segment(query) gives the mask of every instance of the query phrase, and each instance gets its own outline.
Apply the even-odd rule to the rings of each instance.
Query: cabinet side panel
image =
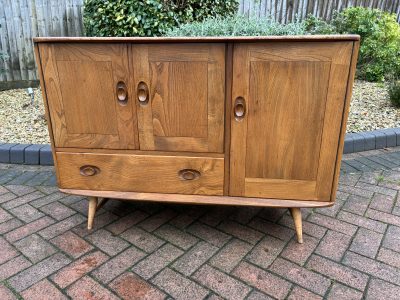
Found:
[[[343,152],[345,135],[346,133],[347,124],[350,107],[351,100],[355,74],[359,51],[360,42],[358,41],[353,42],[352,57],[350,66],[350,70],[347,85],[346,100],[343,112],[343,117],[342,121],[339,141],[338,145],[338,149],[336,162],[334,179],[332,187],[331,201],[335,202],[340,173],[340,169]]]
[[[46,85],[44,79],[42,65],[41,49],[40,48],[44,45],[37,43],[34,44],[34,49],[35,57],[37,64],[38,68],[38,72],[40,80],[40,85],[45,109],[45,113],[51,145],[52,149],[52,153],[54,164],[56,171],[56,175],[58,186],[60,182],[59,177],[57,158],[55,152],[55,145],[53,132],[52,121],[50,114],[47,98],[46,89]]]
[[[316,194],[321,201],[330,201],[335,171],[337,156],[337,152],[339,145],[340,135],[343,119],[343,112],[346,101],[346,93],[348,82],[353,44],[352,42],[341,42],[336,47],[336,53],[332,59],[331,69],[331,73],[328,90],[328,94],[324,122],[324,127],[317,179]]]
[[[54,53],[54,45],[45,43],[40,45],[40,54],[42,69],[43,77],[43,81],[45,84],[47,103],[49,110],[49,115],[51,119],[52,130],[54,139],[54,144],[57,146],[62,146],[66,144],[66,140],[68,135],[66,122],[65,118],[64,109],[61,92],[59,86],[59,81],[58,74],[56,68]]]

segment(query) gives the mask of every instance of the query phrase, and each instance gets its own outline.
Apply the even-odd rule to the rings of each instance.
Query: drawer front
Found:
[[[58,152],[57,157],[60,188],[73,189],[112,191],[122,191],[164,193],[215,195],[223,195],[224,169],[224,158],[173,156],[119,154],[98,154]]]

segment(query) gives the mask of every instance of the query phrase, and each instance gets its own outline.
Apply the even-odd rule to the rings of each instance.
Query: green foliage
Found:
[[[168,36],[254,36],[277,35],[299,35],[306,34],[304,23],[298,21],[288,24],[281,24],[270,19],[265,18],[265,19],[253,17],[247,17],[237,15],[224,18],[218,17],[205,19],[203,22],[194,22],[189,24],[185,24],[177,28],[172,29],[165,34]]]
[[[178,26],[187,23],[198,21],[202,21],[207,18],[221,16],[230,16],[236,14],[238,7],[238,0],[164,0],[165,6],[174,11],[174,17]]]
[[[103,0],[85,0],[84,7],[84,24],[87,36],[155,36],[161,34],[174,25],[173,13],[165,10],[162,4],[159,0],[148,0],[144,1],[128,0],[105,1]]]
[[[313,34],[333,34],[337,33],[335,26],[334,26],[323,20],[310,14],[309,14],[305,20],[304,21],[305,28],[308,33]]]
[[[400,108],[400,80],[392,80],[389,84],[388,90],[389,98],[393,106]]]
[[[175,26],[189,22],[200,21],[207,17],[220,16],[227,16],[236,13],[238,5],[237,0],[174,0],[146,0],[142,1],[132,0],[85,0],[84,5],[84,24],[87,36],[159,36]]]
[[[313,34],[337,33],[342,34],[346,33],[359,34],[361,37],[360,52],[357,67],[357,74],[358,78],[370,81],[381,81],[391,77],[400,75],[400,25],[397,23],[395,15],[376,9],[371,9],[360,7],[350,7],[339,13],[335,13],[331,24],[317,18],[310,16],[305,21],[307,30]]]
[[[370,81],[383,81],[385,77],[396,76],[400,75],[400,25],[397,23],[395,15],[375,9],[372,10],[359,7],[353,7],[345,10],[334,19],[334,23],[339,33],[355,33],[361,35],[361,41],[360,54],[358,64],[358,73],[359,77]]]

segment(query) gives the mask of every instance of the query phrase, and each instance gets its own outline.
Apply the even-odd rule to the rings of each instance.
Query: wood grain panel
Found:
[[[318,173],[317,190],[317,195],[322,199],[327,201],[330,200],[333,180],[335,171],[337,152],[339,146],[340,136],[340,132],[345,112],[344,110],[346,99],[346,92],[349,78],[351,58],[353,47],[353,43],[343,43],[336,49],[337,53],[332,60],[332,67],[328,91],[326,108],[324,122],[324,130],[322,140]]]
[[[243,97],[245,100],[249,98],[249,78],[250,74],[249,67],[250,64],[248,44],[234,44],[233,55],[233,75],[232,88],[231,111],[231,134],[230,157],[230,182],[229,195],[234,196],[245,196],[245,178],[247,129],[248,118],[246,117],[240,120],[236,120],[233,116],[234,112],[234,105],[236,98]]]
[[[66,122],[68,124],[67,129],[69,134],[96,134],[115,135],[118,133],[116,120],[117,116],[115,107],[109,103],[113,96],[113,88],[114,90],[112,75],[110,71],[112,69],[111,62],[81,61],[57,60],[57,68],[59,76],[61,93],[64,100],[63,103]],[[91,115],[97,116],[91,121],[87,121]],[[93,73],[101,77],[102,81],[99,81],[97,76],[93,76]],[[78,86],[83,83],[86,87]],[[94,105],[93,101],[96,101],[96,105]]]
[[[180,62],[151,62],[150,65],[152,77],[151,81],[152,85],[155,89],[151,91],[152,99],[153,127],[155,136],[166,137],[186,137],[203,138],[207,136],[207,80],[207,62],[178,61]]]
[[[246,146],[246,178],[267,178],[305,180],[315,180],[317,175],[319,152],[320,148],[330,67],[330,62],[284,61],[272,61],[270,62],[251,62],[250,69],[250,87],[248,115],[248,130]]]
[[[117,101],[116,88],[118,82],[128,83],[129,79],[127,45],[110,45],[98,44],[92,45],[71,43],[67,44],[40,45],[43,70],[55,141],[55,146],[60,147],[103,148],[116,149],[138,149],[138,138],[135,114],[135,106],[130,105],[130,98],[132,91],[127,88],[127,105],[122,105]]]
[[[140,149],[145,150],[178,151],[209,152],[223,153],[224,127],[225,61],[225,46],[221,44],[195,44],[146,45],[133,45],[131,49],[132,57],[133,82],[135,86],[146,85],[149,91],[148,101],[137,102]]]
[[[40,80],[40,87],[41,89],[43,102],[45,110],[45,115],[47,123],[47,126],[49,134],[52,151],[52,155],[54,163],[54,166],[56,173],[57,184],[59,185],[59,180],[58,163],[57,158],[54,151],[55,147],[54,137],[52,127],[53,129],[52,124],[46,91],[46,84],[44,78],[41,60],[40,50],[39,49],[39,45],[35,43],[34,47],[35,57],[38,67],[38,71]]]
[[[150,192],[169,193],[215,195],[223,195],[224,168],[224,158],[172,156],[150,155],[106,154],[70,153],[62,152],[58,152],[57,157],[59,164],[60,188],[77,189],[110,190],[119,191]],[[198,179],[190,180],[184,180],[180,175],[180,171],[188,169],[199,173]],[[91,166],[99,170],[94,176],[82,176],[80,169],[85,166]]]
[[[337,153],[335,170],[334,179],[332,186],[331,202],[334,202],[336,198],[336,194],[339,180],[340,173],[340,169],[342,158],[345,137],[348,117],[350,108],[350,104],[352,96],[352,92],[355,74],[356,72],[356,66],[358,57],[360,42],[356,40],[353,44],[352,55],[349,76],[347,84],[346,97],[346,101],[343,108],[343,117],[340,132],[340,137],[338,143],[338,148]]]
[[[255,178],[245,178],[245,192],[246,196],[251,197],[262,197],[267,194],[274,195],[274,197],[281,199],[299,199],[318,200],[315,193],[316,185],[316,181],[296,180],[275,179]]]
[[[201,157],[224,158],[226,154],[222,153],[211,153],[207,152],[199,154],[195,152],[180,152],[176,151],[172,153],[169,151],[153,151],[131,150],[124,150],[102,149],[90,149],[90,150],[82,148],[63,148],[57,147],[54,149],[58,152],[79,153],[86,153],[91,152],[89,153],[110,154],[115,154],[119,153],[124,154],[150,155],[173,156],[171,155],[190,157],[197,157],[201,155]]]
[[[238,97],[243,97],[247,107],[247,115],[242,119],[232,121],[231,146],[230,194],[256,197],[283,198],[329,201],[337,153],[340,127],[342,122],[353,42],[318,43],[314,42],[294,43],[283,43],[237,44],[234,53],[234,76],[232,102]]]

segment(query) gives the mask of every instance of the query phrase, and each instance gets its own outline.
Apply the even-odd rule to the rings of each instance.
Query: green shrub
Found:
[[[87,36],[152,36],[159,35],[174,25],[173,13],[166,11],[159,0],[148,0],[144,1],[128,0],[105,1],[103,0],[85,0],[84,5],[84,24]]]
[[[400,25],[397,23],[395,14],[391,14],[377,9],[368,9],[360,7],[354,7],[345,10],[337,15],[333,22],[339,33],[352,33],[359,34],[361,38],[360,54],[358,64],[358,74],[360,78],[372,81],[382,81],[386,78],[400,75]]]
[[[168,36],[252,36],[275,35],[299,35],[306,34],[305,27],[303,22],[298,21],[285,25],[272,20],[273,19],[251,17],[247,17],[237,15],[224,18],[219,17],[213,18],[209,18],[201,22],[194,22],[189,24],[185,24],[177,28],[172,29],[165,34]]]
[[[146,0],[142,1],[132,0],[85,0],[84,5],[84,23],[86,35],[91,36],[159,36],[175,26],[189,22],[196,21],[200,21],[209,16],[227,16],[236,13],[238,5],[238,0],[215,1],[211,0]]]
[[[389,98],[393,106],[398,107],[400,108],[400,80],[392,80],[389,84],[388,90]]]
[[[238,8],[238,0],[164,0],[165,6],[174,11],[174,17],[178,26],[183,24],[192,22],[197,21],[202,21],[206,19],[212,17],[223,16],[227,16],[236,15]]]
[[[336,27],[321,19],[312,15],[313,14],[309,14],[305,20],[304,19],[305,27],[306,31],[311,34],[333,34],[337,33]]]
[[[352,7],[346,9],[339,13],[335,12],[331,24],[320,19],[310,16],[305,21],[307,31],[313,34],[339,33],[342,34],[346,33],[359,34],[361,37],[359,56],[357,67],[357,74],[358,78],[370,81],[381,81],[391,77],[400,75],[400,25],[397,23],[395,14],[391,14],[377,9],[371,9],[360,7]]]

